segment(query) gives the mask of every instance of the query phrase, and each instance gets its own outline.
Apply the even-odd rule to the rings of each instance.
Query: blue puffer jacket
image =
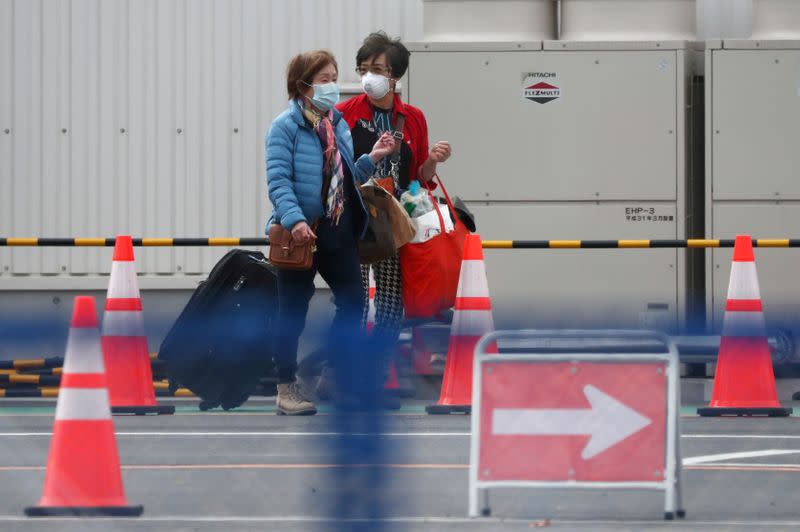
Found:
[[[267,235],[270,223],[279,223],[289,230],[302,220],[310,224],[324,214],[321,196],[323,159],[322,145],[317,133],[307,123],[297,100],[290,100],[288,108],[274,120],[266,137],[266,167],[269,198],[273,206],[273,213],[266,227]],[[339,111],[334,109],[333,123],[338,147],[344,164],[348,166],[363,215],[355,218],[365,221],[359,231],[362,238],[366,230],[366,210],[356,185],[367,180],[374,173],[375,165],[367,154],[354,163],[353,145],[349,127]]]

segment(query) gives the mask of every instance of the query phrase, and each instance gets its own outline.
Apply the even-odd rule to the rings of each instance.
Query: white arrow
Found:
[[[492,434],[497,435],[526,435],[530,436],[559,435],[590,435],[590,440],[580,455],[585,461],[592,458],[651,424],[651,420],[593,386],[586,385],[583,391],[591,406],[587,409],[494,409],[492,420]]]

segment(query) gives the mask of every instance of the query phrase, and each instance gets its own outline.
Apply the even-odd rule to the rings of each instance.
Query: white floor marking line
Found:
[[[800,450],[780,450],[775,449],[771,450],[752,451],[714,454],[694,457],[684,458],[683,465],[697,465],[743,458],[753,458],[771,456],[775,456],[800,453]],[[785,464],[789,466],[794,464]]]
[[[328,432],[206,432],[138,432],[116,432],[116,436],[172,436],[211,437],[215,436],[226,437],[255,437],[278,436],[293,437],[304,436],[327,437],[342,436],[346,433]],[[391,432],[379,434],[359,433],[345,434],[358,437],[367,436],[398,437],[449,437],[453,436],[462,437],[470,436],[469,432]],[[0,433],[0,437],[50,436],[52,432],[9,432]]]
[[[781,464],[775,463],[749,463],[727,462],[728,463],[703,464],[685,466],[687,469],[692,468],[702,469],[703,468],[722,470],[726,468],[750,468],[755,469],[759,468],[770,469],[784,469],[788,471],[800,471],[800,463],[796,464],[786,463]]]
[[[800,435],[794,434],[755,434],[751,435],[745,434],[684,434],[680,437],[687,439],[800,439]]]
[[[117,436],[171,436],[232,437],[283,436],[290,437],[307,436],[328,437],[341,435],[341,433],[333,432],[297,432],[275,431],[244,432],[228,431],[209,431],[199,432],[189,431],[149,432],[139,431],[134,432],[128,431],[116,432]],[[778,434],[739,435],[733,434],[684,434],[680,437],[687,439],[752,439],[757,440],[765,439],[773,440],[779,439],[789,440],[800,439],[800,435]],[[470,437],[470,432],[388,432],[382,436],[395,437]],[[0,437],[23,437],[50,436],[52,432],[46,431],[37,432],[0,432]],[[352,436],[366,436],[366,433],[356,433]]]
[[[335,523],[364,523],[368,522],[422,524],[473,524],[477,526],[488,523],[527,524],[535,522],[541,518],[506,518],[426,517],[402,516],[368,520],[369,519],[340,519],[324,517],[290,516],[241,517],[237,516],[150,516],[144,515],[138,518],[100,517],[93,517],[91,522],[118,522],[122,521],[172,523]],[[800,527],[800,521],[767,521],[763,520],[743,521],[693,521],[689,522],[693,527],[707,527],[713,530],[731,527],[743,527],[748,529],[754,526],[787,527]],[[563,520],[555,518],[550,520],[551,525],[597,525],[633,527],[638,525],[645,526],[652,526],[658,522],[639,520]],[[31,522],[30,518],[14,515],[0,516],[0,522]],[[76,523],[75,518],[38,518],[37,521]]]

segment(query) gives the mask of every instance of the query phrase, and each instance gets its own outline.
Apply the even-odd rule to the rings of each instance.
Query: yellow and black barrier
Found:
[[[734,248],[735,239],[696,239],[674,240],[654,239],[652,240],[485,240],[481,243],[484,249],[632,249],[675,248],[700,249],[707,248]],[[800,239],[754,239],[752,244],[756,247],[773,248],[790,247],[800,247]]]
[[[44,387],[55,387],[60,385],[61,377],[59,376],[48,375],[0,374],[0,387],[6,387],[22,385],[36,385]]]
[[[0,360],[0,369],[13,370],[25,370],[63,367],[64,359],[63,357],[49,357],[51,358],[34,359]]]
[[[677,248],[699,249],[708,248],[733,248],[735,239],[641,239],[639,240],[484,240],[482,244],[484,249],[626,249]],[[269,242],[267,238],[133,238],[133,245],[139,247],[186,247],[195,246],[199,247],[220,246],[234,247],[243,246],[267,246]],[[0,238],[0,247],[114,247],[115,238]],[[800,239],[778,239],[766,238],[753,240],[754,247],[771,248],[789,248],[800,247]]]
[[[216,246],[227,246],[231,247],[246,246],[263,246],[268,244],[268,239],[262,237],[256,238],[138,238],[132,239],[134,247],[182,247],[197,246],[201,247]],[[116,238],[0,238],[0,246],[13,247],[114,247]]]
[[[53,398],[57,397],[58,391],[63,370],[63,356],[37,359],[21,359],[0,361],[6,369],[0,369],[0,398],[29,398],[46,397]],[[156,397],[185,397],[190,398],[197,397],[191,391],[185,388],[180,388],[175,391],[170,390],[168,381],[164,372],[166,368],[165,362],[159,359],[157,353],[150,353],[154,389]],[[275,392],[274,382],[260,382],[250,395],[257,396],[273,396]]]
[[[14,373],[22,375],[39,375],[46,376],[50,375],[55,376],[59,376],[63,374],[63,367],[55,367],[53,368],[30,369],[10,370],[0,370],[0,374],[7,372]]]
[[[179,388],[173,392],[167,389],[156,389],[155,392],[156,397],[186,397],[193,398],[197,396],[189,390],[185,388]]]
[[[64,362],[64,357],[44,357],[46,358],[26,359],[0,360],[0,373],[17,372],[30,374],[51,375],[60,375]],[[151,366],[164,366],[164,361],[158,359],[157,353],[149,353]]]
[[[0,398],[57,398],[59,389],[59,386],[40,386],[18,387],[2,387],[0,384]],[[156,397],[180,397],[193,398],[197,396],[187,388],[180,388],[172,392],[168,386],[158,382],[154,382],[154,390]],[[259,387],[250,395],[257,396],[274,396],[274,391],[270,392],[265,388]]]
[[[0,398],[58,398],[59,387],[35,387],[33,388],[0,388]],[[168,390],[156,390],[156,396],[161,397],[196,397],[190,390],[184,388],[180,388],[173,393]]]
[[[56,387],[50,387],[40,388],[18,388],[6,389],[0,388],[0,398],[57,398],[59,389]]]

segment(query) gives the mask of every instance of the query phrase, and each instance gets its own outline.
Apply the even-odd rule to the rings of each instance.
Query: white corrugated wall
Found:
[[[308,48],[329,47],[340,61],[340,81],[356,83],[354,57],[362,38],[379,28],[410,41],[422,38],[422,0],[0,0],[0,237],[109,237],[118,233],[146,237],[261,236],[270,209],[265,190],[263,138],[271,119],[286,107],[285,66],[292,55]],[[110,269],[110,250],[78,248],[0,248],[0,289],[88,286]],[[142,286],[156,286],[163,275],[163,286],[178,287],[184,274],[206,274],[225,249],[137,249],[137,268],[148,275]]]
[[[422,39],[423,0],[0,0],[0,237],[108,237],[121,232],[146,237],[260,236],[270,208],[265,194],[263,135],[270,121],[285,106],[284,69],[292,53],[316,47],[330,47],[340,60],[341,80],[356,83],[352,68],[359,41],[369,32],[379,28],[410,41]],[[110,270],[110,249],[8,248],[0,248],[0,289],[103,287],[97,276]],[[137,249],[138,269],[148,275],[142,286],[189,287],[195,280],[179,281],[186,274],[205,274],[224,250],[199,248],[169,249]],[[746,37],[750,31],[751,0],[698,0],[698,37]]]

